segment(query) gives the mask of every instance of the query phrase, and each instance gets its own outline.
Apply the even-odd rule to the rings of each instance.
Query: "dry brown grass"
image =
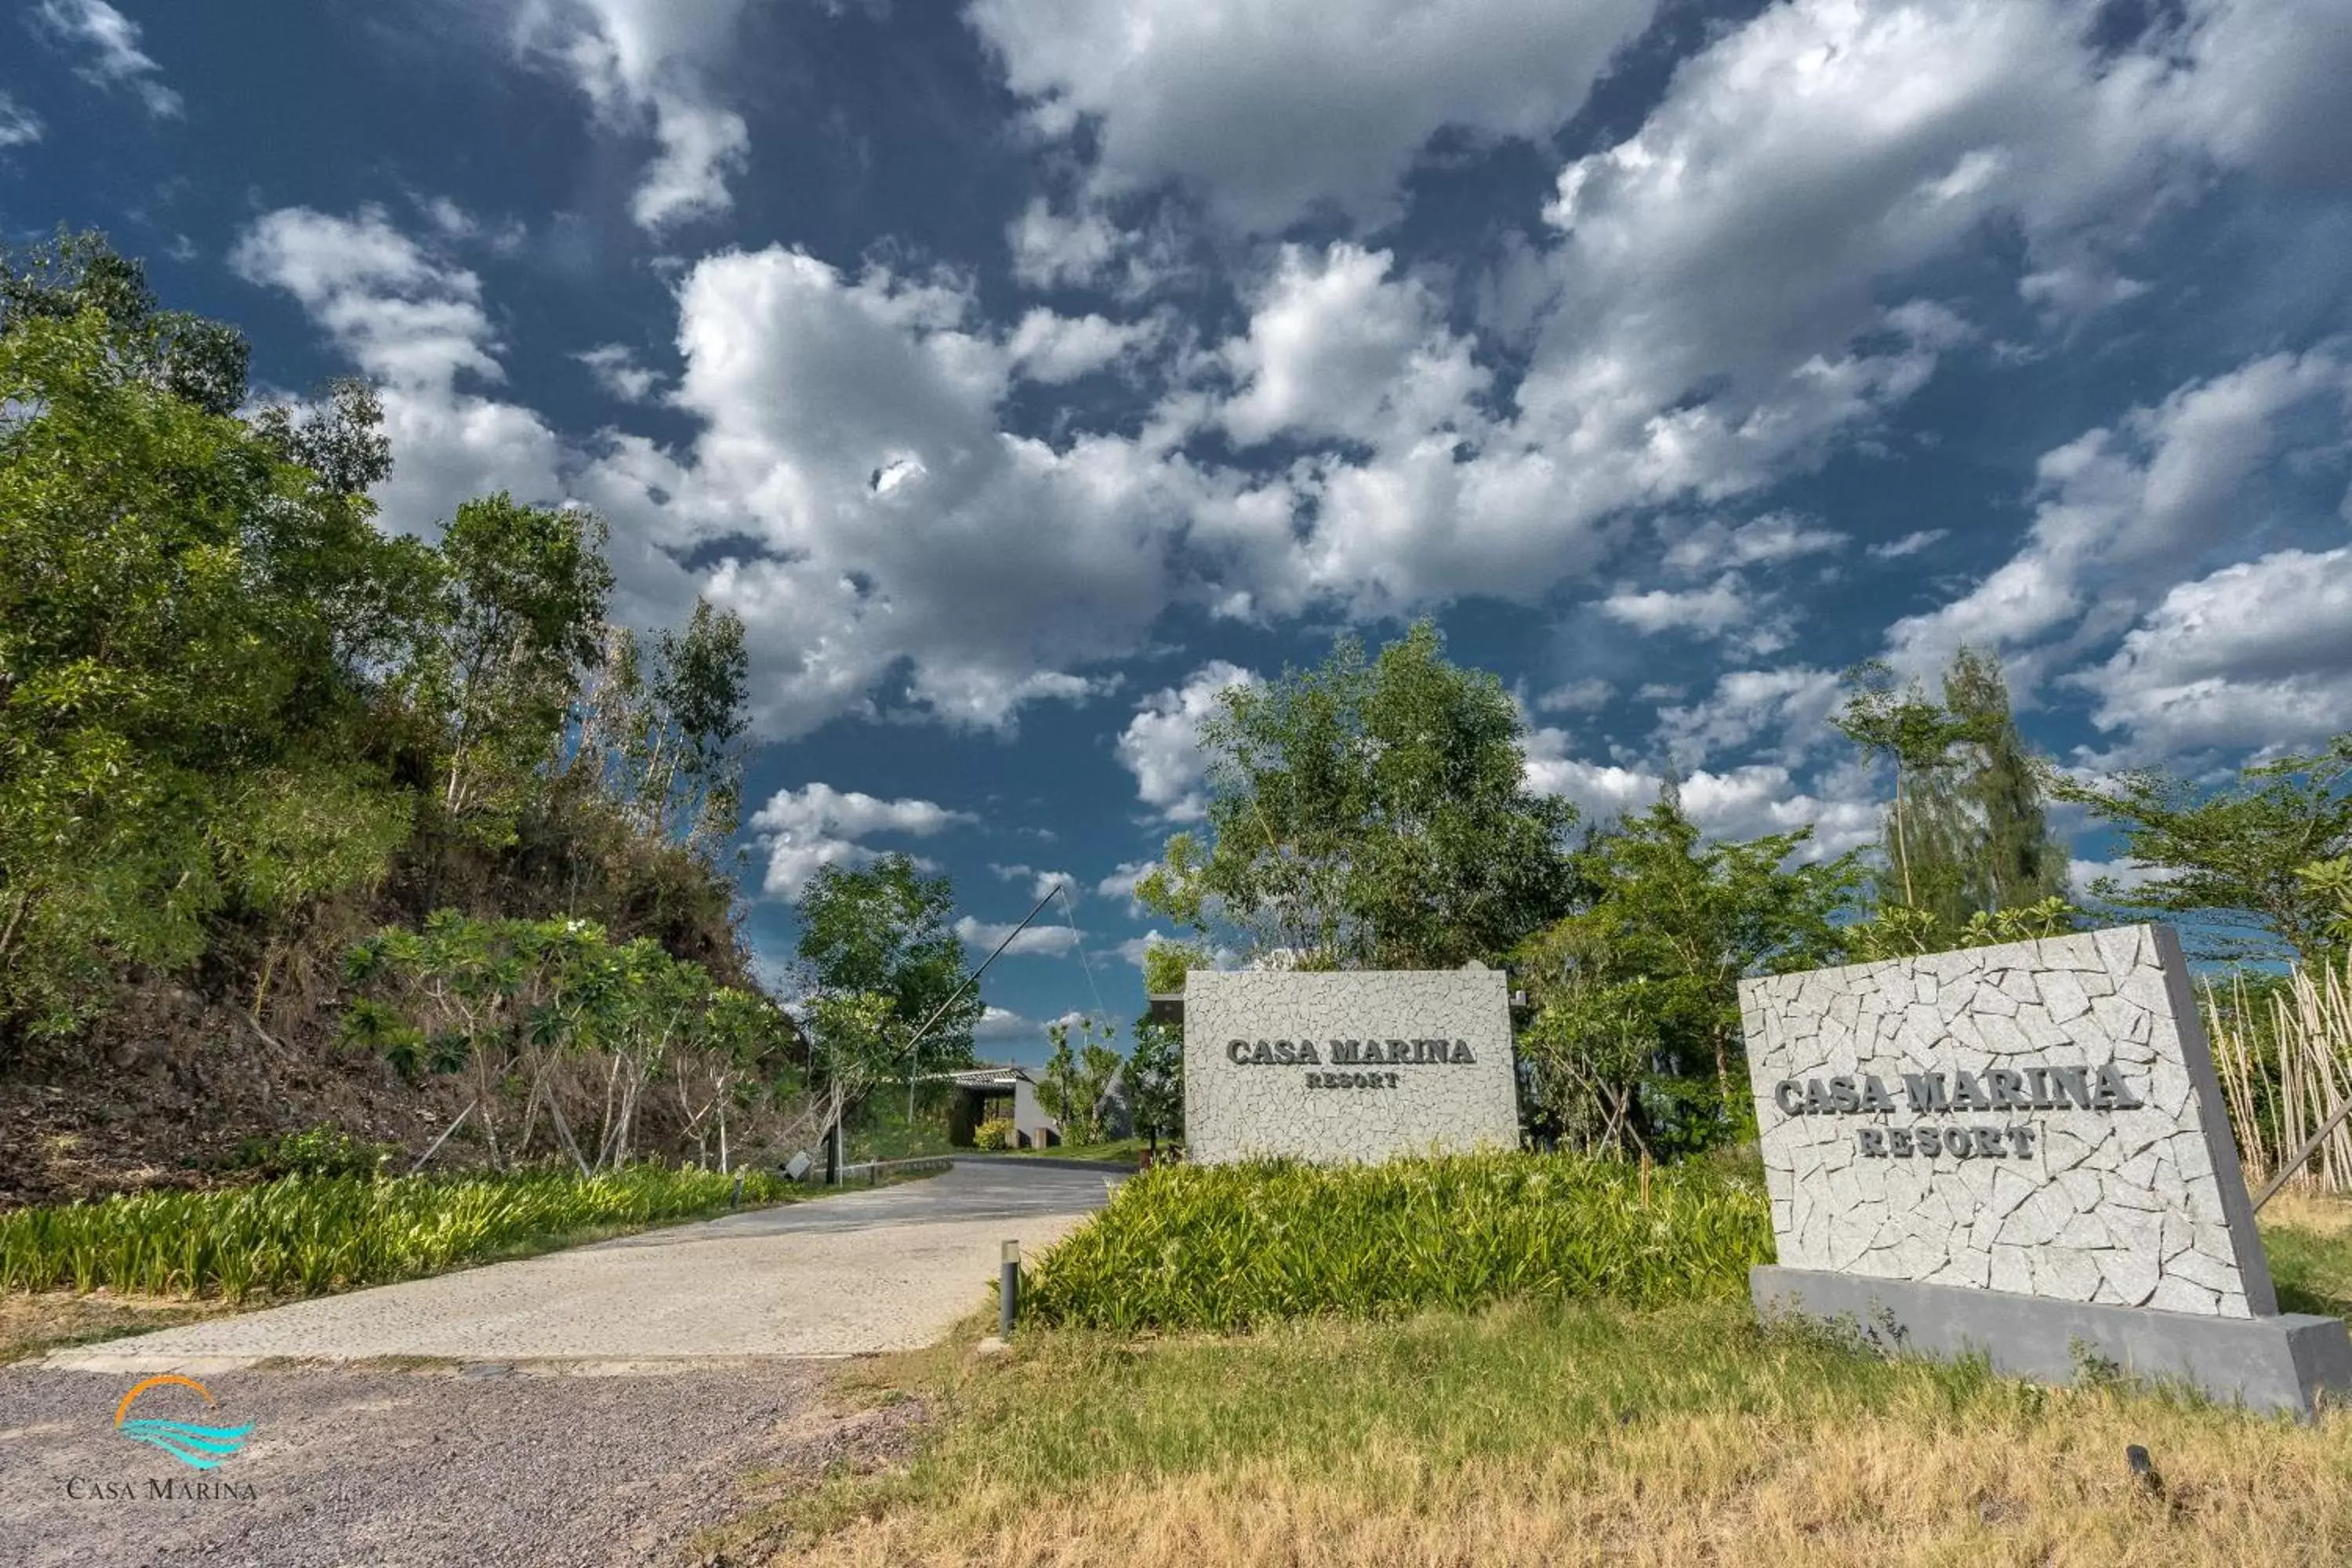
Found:
[[[1077,1334],[1040,1335],[1003,1359],[924,1357],[880,1370],[878,1382],[919,1384],[946,1416],[916,1463],[877,1475],[840,1478],[746,1524],[707,1561],[861,1568],[925,1565],[1070,1568],[1332,1568],[1521,1563],[1801,1564],[2336,1564],[2352,1562],[2352,1411],[2302,1426],[2177,1398],[2106,1389],[2048,1390],[1994,1378],[1977,1368],[1884,1363],[1811,1338],[1757,1330],[1737,1309],[1696,1308],[1641,1316],[1601,1309],[1512,1309],[1370,1328],[1328,1323],[1242,1339],[1125,1342]],[[2154,1492],[2129,1473],[2126,1446],[2150,1448],[2163,1485]]]
[[[226,1302],[118,1294],[102,1290],[90,1293],[0,1291],[0,1365],[57,1349],[194,1321],[238,1310]]]
[[[1806,1565],[1837,1563],[1946,1564],[2337,1564],[2352,1560],[2352,1474],[2347,1474],[2344,1428],[2289,1434],[2238,1419],[2196,1430],[2111,1408],[2021,1431],[2007,1424],[1952,1435],[1915,1410],[1824,1428],[1790,1428],[1726,1414],[1679,1418],[1530,1464],[1489,1460],[1440,1471],[1371,1441],[1336,1466],[1371,1473],[1302,1476],[1221,1468],[1187,1476],[1121,1479],[1059,1496],[1024,1496],[980,1478],[939,1510],[889,1510],[774,1561],[845,1568],[908,1564],[1133,1568],[1355,1568],[1524,1563]],[[2168,1479],[2164,1497],[2150,1497],[2126,1471],[2125,1445],[2152,1439]]]
[[[2260,1213],[2263,1228],[2299,1232],[2320,1237],[2334,1238],[2352,1235],[2352,1201],[2288,1185],[2274,1195]]]

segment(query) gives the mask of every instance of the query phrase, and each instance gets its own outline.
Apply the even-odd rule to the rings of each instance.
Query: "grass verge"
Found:
[[[2264,1209],[2261,1217],[2263,1240],[2282,1311],[2352,1317],[2352,1203],[2290,1191],[2278,1195]]]
[[[1017,1157],[1043,1160],[1083,1160],[1134,1165],[1150,1145],[1148,1140],[1139,1136],[1089,1144],[1058,1144],[1047,1148],[1013,1151]]]
[[[998,1359],[940,1351],[857,1373],[882,1397],[921,1396],[940,1416],[913,1463],[872,1476],[838,1476],[705,1541],[700,1562],[878,1568],[884,1563],[1339,1567],[1503,1563],[1800,1564],[1853,1561],[1894,1563],[2337,1563],[2352,1559],[2352,1470],[2343,1415],[2310,1427],[2259,1419],[2176,1394],[2044,1388],[1994,1377],[1980,1365],[1883,1362],[1817,1334],[1759,1326],[1740,1303],[1695,1301],[1644,1312],[1610,1303],[1509,1303],[1373,1325],[1312,1321],[1234,1338],[1131,1338],[1076,1330],[1026,1334]],[[2151,1449],[2161,1489],[2134,1477],[2124,1450],[2136,1442]]]
[[[233,1301],[318,1294],[381,1283],[726,1210],[734,1195],[735,1176],[646,1165],[584,1179],[572,1173],[530,1172],[491,1177],[293,1177],[246,1187],[204,1192],[152,1193],[0,1215],[0,1290],[89,1292],[100,1289],[148,1297],[217,1295]],[[745,1173],[742,1198],[747,1205],[787,1201],[800,1192],[756,1170]]]
[[[0,1366],[52,1351],[91,1345],[124,1336],[199,1321],[237,1310],[224,1300],[118,1295],[109,1290],[82,1295],[68,1291],[29,1292],[0,1292]]]
[[[1232,1337],[1028,1328],[1002,1357],[974,1357],[979,1319],[946,1345],[850,1369],[842,1392],[874,1403],[919,1401],[934,1417],[910,1462],[793,1486],[688,1553],[698,1563],[879,1568],[884,1564],[1339,1568],[1343,1565],[1543,1563],[1720,1564],[1777,1568],[1848,1561],[1912,1564],[2336,1564],[2352,1560],[2352,1412],[2330,1410],[2314,1426],[2252,1416],[2172,1391],[2105,1386],[2055,1389],[1994,1377],[1983,1365],[1884,1361],[1823,1332],[1757,1323],[1741,1300],[1689,1300],[1640,1311],[1621,1302],[1520,1299],[1380,1322],[1313,1316]],[[2265,1238],[2287,1310],[2352,1311],[2352,1205],[2287,1197],[2264,1213]],[[2158,1481],[2135,1477],[2125,1450],[2149,1448]]]

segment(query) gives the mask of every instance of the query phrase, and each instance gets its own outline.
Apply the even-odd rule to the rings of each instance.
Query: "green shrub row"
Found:
[[[153,1294],[219,1293],[241,1301],[251,1295],[319,1294],[425,1274],[531,1243],[598,1227],[646,1224],[711,1212],[730,1203],[736,1177],[709,1171],[639,1165],[586,1179],[566,1171],[474,1177],[410,1176],[378,1180],[348,1176],[296,1176],[247,1187],[204,1192],[156,1192],[0,1215],[0,1289],[100,1289]],[[756,1170],[744,1174],[744,1201],[770,1201],[782,1194],[782,1184]]]
[[[1430,1308],[1467,1309],[1503,1298],[1608,1299],[1636,1307],[1744,1295],[1748,1267],[1772,1258],[1768,1201],[1755,1181],[1699,1163],[1656,1168],[1646,1178],[1632,1164],[1572,1156],[1494,1152],[1344,1167],[1272,1163],[1156,1167],[1126,1183],[1106,1210],[1041,1258],[1024,1295],[1024,1312],[1048,1322],[1127,1331],[1150,1329],[1228,1331],[1296,1316],[1394,1317]]]

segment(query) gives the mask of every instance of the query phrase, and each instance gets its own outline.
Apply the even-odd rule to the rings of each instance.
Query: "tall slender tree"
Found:
[[[1897,792],[1886,817],[1884,844],[1888,868],[1876,892],[1880,909],[1900,908],[1915,940],[1934,942],[1957,936],[1976,915],[2034,907],[2066,891],[2068,860],[2064,846],[2051,831],[2043,801],[2043,768],[2026,747],[2011,713],[2006,684],[1997,659],[1963,646],[1945,674],[1943,701],[1936,701],[1916,682],[1900,689],[1885,663],[1872,660],[1849,675],[1850,700],[1832,723],[1867,752],[1895,763]]]
[[[2044,802],[2042,769],[2024,743],[2012,715],[2005,679],[1996,658],[1963,646],[1945,676],[1945,705],[1968,732],[1974,757],[1959,791],[1976,815],[1979,837],[1968,890],[1970,913],[2027,907],[2067,893],[2069,858],[2065,845],[2051,829]]]

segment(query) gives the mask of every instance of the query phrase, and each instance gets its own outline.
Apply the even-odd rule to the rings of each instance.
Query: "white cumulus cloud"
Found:
[[[42,0],[30,13],[37,26],[82,58],[74,69],[81,79],[104,88],[124,87],[136,95],[149,114],[156,118],[180,118],[185,110],[181,95],[162,81],[162,67],[140,47],[141,27],[106,0]]]
[[[976,821],[971,815],[918,798],[885,799],[856,791],[841,791],[820,782],[778,792],[752,816],[749,826],[753,838],[769,855],[762,889],[771,896],[795,900],[810,878],[825,865],[853,868],[872,863],[883,852],[864,841],[878,834],[927,838],[952,826]]]
[[[1200,747],[1201,724],[1218,711],[1220,693],[1234,686],[1255,683],[1257,676],[1223,659],[1199,668],[1182,685],[1154,693],[1140,705],[1117,742],[1117,755],[1137,780],[1139,798],[1171,821],[1197,820],[1206,809],[1201,793],[1206,764]]]

